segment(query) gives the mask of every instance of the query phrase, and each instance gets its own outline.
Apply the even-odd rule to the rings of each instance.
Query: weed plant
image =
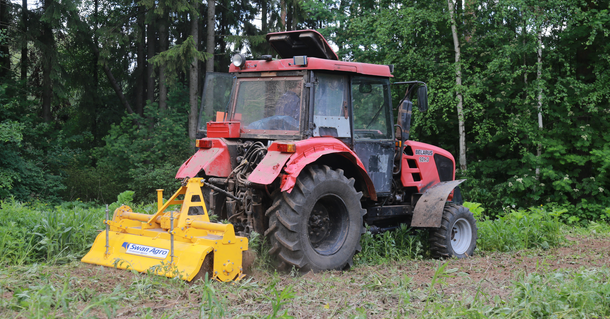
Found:
[[[0,258],[0,264],[15,265],[20,265],[38,262],[57,263],[62,263],[80,258],[90,248],[96,235],[98,229],[102,229],[102,223],[104,216],[104,209],[98,208],[79,202],[65,202],[58,206],[53,207],[39,203],[29,204],[20,203],[13,200],[1,201],[2,211],[0,218]]]
[[[503,252],[534,248],[549,249],[547,248],[558,246],[564,239],[562,232],[562,224],[559,217],[566,210],[556,210],[548,211],[543,207],[534,207],[529,209],[511,210],[506,214],[494,220],[486,220],[482,217],[477,223],[478,229],[478,238],[477,245],[478,249],[486,251],[499,251]]]
[[[369,229],[361,238],[362,251],[354,256],[355,264],[379,264],[390,261],[394,261],[408,259],[422,259],[426,250],[427,240],[427,231],[423,230],[415,230],[410,228],[403,224],[395,230],[386,232],[379,234],[372,234]]]
[[[105,212],[106,208],[94,203],[85,203],[78,201],[64,202],[60,205],[54,206],[38,202],[30,203],[22,203],[12,199],[0,202],[2,209],[0,216],[0,265],[21,265],[35,263],[64,263],[79,259],[90,249],[98,233],[104,229]],[[150,214],[156,213],[157,207],[155,203],[137,205],[133,205],[134,191],[127,191],[118,195],[117,201],[109,205],[109,218],[111,218],[115,209],[124,204],[129,205],[135,211]],[[168,209],[175,209],[174,204]]]

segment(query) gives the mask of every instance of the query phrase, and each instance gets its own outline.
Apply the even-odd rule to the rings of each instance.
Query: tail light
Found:
[[[296,151],[296,144],[286,143],[278,143],[277,146],[279,151],[285,153],[295,153]]]
[[[212,148],[213,144],[212,140],[206,140],[200,139],[202,140],[196,140],[196,147],[204,149],[207,149]]]

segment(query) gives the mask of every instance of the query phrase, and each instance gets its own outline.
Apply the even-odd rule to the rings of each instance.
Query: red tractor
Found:
[[[391,82],[393,66],[340,61],[323,37],[313,29],[267,34],[267,40],[282,59],[264,56],[256,60],[246,60],[242,54],[234,55],[228,74],[208,73],[206,77],[199,128],[198,151],[181,166],[175,178],[200,177],[204,179],[203,196],[210,213],[233,224],[238,235],[248,236],[253,232],[264,234],[271,243],[270,254],[276,259],[278,270],[289,270],[295,267],[302,271],[344,269],[352,265],[352,258],[360,249],[360,239],[368,224],[372,233],[389,230],[402,225],[430,229],[430,246],[433,257],[464,257],[472,255],[476,245],[477,229],[472,213],[461,204],[458,186],[464,180],[455,180],[455,160],[449,152],[435,146],[408,140],[413,99],[421,112],[427,110],[427,88],[424,82]],[[394,124],[390,85],[403,85],[406,92],[398,108],[398,124]]]

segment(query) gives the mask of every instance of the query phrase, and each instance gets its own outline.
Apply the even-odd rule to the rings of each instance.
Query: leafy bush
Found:
[[[543,207],[534,207],[527,210],[508,210],[508,213],[494,220],[479,220],[477,224],[478,228],[478,238],[477,245],[478,249],[486,251],[500,251],[505,252],[533,248],[540,248],[547,249],[559,245],[563,239],[561,232],[562,224],[559,217],[567,210],[558,210],[548,211]]]
[[[65,187],[61,184],[63,177],[57,172],[57,161],[54,153],[58,146],[52,142],[51,126],[41,122],[36,116],[36,107],[33,102],[26,99],[21,93],[21,89],[12,81],[7,79],[5,83],[0,83],[0,200],[11,196],[24,201],[35,199],[53,200],[57,201],[59,192]]]
[[[124,117],[122,122],[117,125],[113,125],[105,139],[106,145],[96,150],[95,155],[98,160],[97,170],[102,170],[119,191],[130,189],[135,191],[135,201],[153,201],[155,197],[155,189],[161,188],[169,192],[173,192],[179,187],[179,183],[174,179],[176,173],[181,164],[192,155],[193,151],[187,133],[187,114],[185,110],[186,104],[182,105],[174,101],[174,104],[169,106],[167,110],[159,110],[155,104],[147,104],[144,117],[133,114]],[[111,198],[119,194],[117,193],[104,195]]]

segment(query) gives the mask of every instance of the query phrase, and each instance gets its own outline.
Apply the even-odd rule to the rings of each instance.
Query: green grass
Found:
[[[59,206],[53,207],[39,203],[25,204],[10,200],[1,202],[2,210],[0,218],[0,264],[19,265],[43,262],[50,263],[64,263],[80,258],[91,246],[99,228],[102,229],[102,221],[104,217],[104,209],[90,206],[80,202],[66,202]]]
[[[0,317],[39,318],[91,318],[95,317],[170,318],[196,317],[203,318],[292,318],[296,309],[310,309],[304,315],[345,318],[391,317],[478,318],[605,318],[610,316],[610,268],[598,268],[550,271],[542,267],[531,273],[516,273],[514,280],[506,284],[507,298],[487,294],[481,281],[458,293],[449,293],[447,280],[456,277],[469,275],[449,266],[447,262],[436,262],[436,270],[427,285],[416,284],[398,269],[384,268],[387,272],[371,272],[369,267],[354,272],[323,275],[315,278],[266,275],[231,284],[202,280],[192,284],[159,276],[136,275],[120,280],[113,280],[115,287],[101,288],[109,278],[110,273],[95,269],[87,276],[72,276],[69,271],[60,272],[58,266],[22,266],[12,270],[0,269],[0,296],[12,291],[12,298],[0,298]],[[74,269],[80,265],[76,263],[62,266],[68,270]]]
[[[354,256],[354,261],[356,265],[365,264],[379,264],[391,261],[422,259],[427,254],[427,232],[412,229],[403,224],[395,230],[386,232],[379,234],[373,234],[369,231],[362,235],[361,242],[362,251]]]
[[[58,206],[51,206],[38,203],[26,204],[8,200],[1,203],[0,226],[0,264],[12,266],[0,270],[0,317],[48,318],[59,317],[71,318],[112,317],[162,318],[201,317],[291,318],[295,305],[309,305],[323,317],[362,318],[369,316],[463,318],[542,318],[551,317],[574,318],[610,317],[610,270],[606,268],[583,268],[572,270],[547,270],[541,266],[534,271],[514,274],[513,281],[504,282],[510,297],[502,299],[486,293],[482,282],[473,283],[462,293],[446,293],[450,278],[470,275],[449,265],[452,261],[429,261],[427,254],[427,232],[403,227],[380,234],[365,233],[361,241],[362,251],[355,256],[353,270],[345,273],[330,273],[310,279],[295,274],[281,275],[273,272],[263,237],[253,236],[250,247],[260,253],[255,265],[258,272],[256,276],[233,284],[219,283],[208,279],[192,284],[159,276],[134,274],[126,279],[111,279],[112,286],[101,289],[115,274],[102,267],[88,268],[89,274],[71,274],[72,270],[84,267],[76,261],[88,250],[99,230],[103,229],[104,208],[79,202],[68,202]],[[602,221],[590,223],[584,227],[566,226],[559,221],[563,211],[548,211],[543,207],[509,211],[497,220],[485,220],[481,205],[468,203],[478,220],[479,235],[478,252],[484,254],[531,249],[540,252],[562,244],[566,234],[607,239],[610,234],[610,225]],[[419,264],[433,265],[435,270],[426,285],[416,284],[406,272]],[[124,194],[109,210],[130,202],[129,194]],[[156,205],[145,205],[133,210],[152,213]],[[386,300],[391,307],[386,313],[375,300]],[[158,305],[173,304],[171,312]],[[137,309],[129,310],[131,304],[138,304]]]
[[[51,206],[39,203],[25,204],[10,200],[0,202],[3,212],[0,216],[0,264],[19,265],[44,262],[53,264],[67,262],[81,258],[91,246],[98,231],[103,229],[104,208],[80,202],[66,202],[58,206]],[[474,203],[466,203],[478,220],[478,239],[477,246],[479,251],[511,251],[536,248],[546,249],[560,245],[564,237],[561,232],[563,226],[559,217],[566,210],[556,211],[546,211],[544,207],[536,207],[525,210],[512,210],[495,220],[486,220],[481,205]],[[361,238],[362,251],[354,257],[355,264],[381,264],[389,261],[427,259],[427,232],[423,230],[415,230],[403,225],[396,230],[374,235],[367,231]],[[256,235],[251,240],[253,248],[259,255],[256,266],[263,269],[270,264],[269,256],[265,254],[264,239]],[[125,192],[120,195],[116,203],[110,205],[110,215],[121,203],[131,204],[133,193]],[[593,232],[606,233],[610,231],[604,222],[590,222],[589,227]],[[153,213],[157,207],[153,204],[135,206],[134,211]]]

